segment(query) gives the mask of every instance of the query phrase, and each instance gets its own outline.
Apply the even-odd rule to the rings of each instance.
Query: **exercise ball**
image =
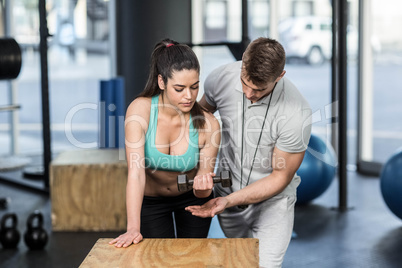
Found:
[[[388,159],[382,169],[380,176],[380,182],[381,192],[384,200],[389,209],[398,217],[402,220],[402,147]]]
[[[316,135],[312,134],[302,162],[297,172],[301,179],[301,182],[297,189],[297,204],[301,204],[306,203],[316,198],[326,191],[333,181],[336,172],[337,162],[336,155],[331,145]]]

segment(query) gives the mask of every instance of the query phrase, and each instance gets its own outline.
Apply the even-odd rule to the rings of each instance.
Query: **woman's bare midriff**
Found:
[[[172,196],[177,196],[182,194],[185,192],[179,192],[177,182],[177,176],[183,173],[179,172],[166,171],[154,170],[146,169],[146,183],[144,195],[147,196],[163,196],[167,197]],[[195,168],[185,173],[189,178],[194,178],[197,172],[197,168]]]

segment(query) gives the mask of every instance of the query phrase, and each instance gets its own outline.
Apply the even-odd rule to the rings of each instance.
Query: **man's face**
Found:
[[[249,100],[253,103],[256,102],[271,93],[276,83],[277,82],[282,78],[285,73],[285,71],[282,73],[280,77],[271,82],[267,82],[264,84],[260,86],[256,86],[252,81],[248,80],[248,76],[244,68],[242,68],[241,75],[242,90],[248,100]]]

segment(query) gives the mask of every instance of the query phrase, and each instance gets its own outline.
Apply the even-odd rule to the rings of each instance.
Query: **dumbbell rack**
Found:
[[[11,153],[14,154],[16,150],[16,142],[13,140],[15,136],[15,128],[14,128],[17,118],[16,114],[14,112],[20,109],[20,105],[14,104],[15,100],[15,93],[16,89],[15,82],[11,81],[19,75],[21,68],[21,51],[18,44],[14,39],[10,38],[2,38],[0,41],[0,47],[2,51],[0,53],[0,80],[6,80],[8,86],[9,92],[9,105],[0,106],[0,112],[5,111],[12,111],[11,118],[12,123],[11,126],[11,131],[10,129],[12,139],[11,146]]]
[[[10,142],[11,145],[9,154],[7,155],[0,156],[0,180],[9,184],[45,193],[47,194],[47,191],[43,187],[41,182],[31,180],[27,180],[24,178],[22,170],[24,167],[32,162],[38,162],[37,160],[30,157],[18,156],[17,142],[18,132],[18,128],[14,127],[14,126],[18,125],[18,116],[17,112],[22,107],[18,104],[11,104],[7,105],[0,105],[0,112],[7,112],[12,113],[10,117],[13,122],[11,123],[10,136],[11,137]],[[7,208],[8,203],[10,203],[10,198],[0,196],[0,210]],[[10,85],[10,92],[15,89]],[[5,82],[10,82],[8,81],[2,81]]]
[[[12,38],[0,38],[0,80],[4,80],[8,84],[9,92],[9,100],[7,105],[0,105],[0,112],[10,112],[11,124],[10,134],[11,140],[11,154],[0,158],[0,172],[1,170],[0,178],[1,180],[11,184],[35,190],[39,190],[41,192],[48,192],[46,188],[46,181],[44,180],[45,187],[38,184],[38,182],[24,180],[21,170],[17,170],[32,162],[30,158],[16,156],[17,152],[18,154],[16,137],[18,137],[17,127],[18,125],[18,116],[17,112],[21,106],[15,103],[16,101],[16,83],[13,79],[17,78],[20,72],[22,63],[22,53],[19,44]]]
[[[48,73],[47,52],[48,46],[47,39],[50,35],[47,27],[46,10],[46,0],[39,0],[38,6],[39,16],[39,26],[40,40],[39,49],[40,53],[41,81],[42,116],[43,148],[43,162],[41,167],[26,167],[22,174],[26,178],[33,178],[43,180],[43,186],[38,186],[36,182],[20,180],[21,174],[18,175],[14,174],[11,176],[18,180],[17,181],[7,178],[4,179],[5,181],[35,190],[47,194],[49,193],[49,167],[51,160],[51,148],[49,104],[49,94]],[[8,74],[11,68],[2,68],[0,63],[0,74]],[[0,60],[4,59],[8,60],[9,56],[3,49],[3,51],[6,57],[0,58]],[[18,77],[19,69],[18,72],[13,78]]]
[[[16,135],[16,130],[14,126],[16,125],[17,117],[18,116],[14,113],[17,111],[22,107],[18,104],[11,104],[7,105],[4,105],[0,106],[0,112],[10,111],[12,113],[10,117],[12,122],[10,131],[11,141],[11,154],[15,154],[17,150],[16,147],[17,147],[17,143],[15,139]],[[14,95],[15,87],[13,82],[8,82],[9,86],[9,90],[10,102],[14,102]]]
[[[15,112],[19,110],[21,106],[17,104],[10,104],[8,105],[4,105],[0,106],[0,112],[10,112],[12,113],[10,117],[12,122],[11,125],[10,133],[11,141],[11,154],[14,155],[16,151],[16,144],[17,144],[15,140],[16,135],[15,134],[15,122],[17,119]],[[10,81],[7,81],[9,92],[9,96],[10,102],[14,102],[14,97],[15,87],[14,83]],[[16,163],[11,163],[7,160],[11,159],[9,157],[5,158],[4,157],[0,157],[0,163],[4,164],[3,165],[3,168],[6,169],[14,167]],[[0,197],[0,210],[3,209],[7,209],[10,199],[9,197]]]
[[[10,112],[10,122],[11,122],[9,131],[10,135],[10,151],[9,155],[5,156],[0,156],[0,171],[6,171],[22,167],[31,162],[30,158],[17,156],[18,152],[18,143],[17,139],[19,135],[17,125],[18,127],[18,115],[17,111],[21,109],[21,105],[17,104],[9,104],[7,105],[0,105],[0,112]],[[11,80],[5,81],[8,85],[9,97],[9,103],[15,103],[16,97],[16,82]]]
[[[0,112],[6,112],[8,111],[12,113],[10,117],[12,124],[11,122],[10,134],[11,140],[11,144],[10,148],[11,150],[11,154],[14,155],[17,151],[17,142],[15,139],[17,136],[15,125],[17,124],[18,117],[17,116],[16,111],[20,110],[21,106],[18,104],[10,104],[8,105],[1,105],[0,108]],[[7,80],[9,91],[9,96],[10,102],[14,102],[15,96],[14,98],[15,87],[14,82],[8,81]]]

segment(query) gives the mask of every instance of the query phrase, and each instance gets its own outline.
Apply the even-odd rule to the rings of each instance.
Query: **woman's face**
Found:
[[[174,71],[171,78],[168,80],[166,86],[163,82],[161,75],[158,76],[159,87],[163,90],[164,104],[170,104],[178,108],[182,113],[188,113],[191,109],[196,101],[199,89],[199,75],[198,71],[194,70],[187,70],[186,69],[179,71]]]

